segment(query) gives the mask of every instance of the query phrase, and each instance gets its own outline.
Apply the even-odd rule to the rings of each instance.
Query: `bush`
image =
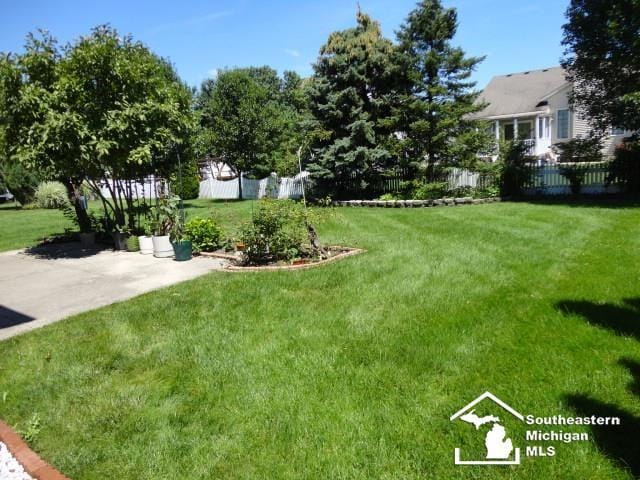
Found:
[[[171,177],[172,187],[174,194],[180,197],[184,200],[197,199],[199,195],[200,177],[199,167],[195,159],[182,164],[182,170],[181,181],[182,185],[180,185],[178,172],[175,172]]]
[[[35,200],[39,208],[52,209],[62,209],[67,206],[69,202],[66,188],[62,183],[54,181],[46,181],[39,184],[35,192]]]
[[[415,200],[422,200],[437,199],[445,197],[447,194],[448,186],[448,182],[432,182],[418,185],[413,191],[412,198]]]
[[[222,246],[222,232],[220,228],[213,219],[195,218],[186,223],[184,230],[184,234],[185,238],[191,241],[194,253],[214,251]]]
[[[398,194],[392,193],[386,193],[382,195],[377,198],[382,201],[390,201],[403,199]]]
[[[607,184],[616,183],[616,182],[621,184],[625,192],[632,193],[640,193],[640,141],[628,139],[616,148],[614,155],[614,160],[610,163],[608,175],[606,180]]]
[[[140,250],[138,237],[134,235],[128,237],[126,242],[127,246],[127,250],[131,252],[136,252]]]
[[[527,155],[528,147],[524,142],[516,141],[501,142],[499,149],[499,158],[500,180],[501,195],[505,196],[516,195],[521,195],[525,186],[531,182],[532,177],[534,170],[530,164],[532,158]]]
[[[562,164],[559,169],[559,173],[569,181],[571,193],[576,196],[580,193],[586,174],[586,168],[583,164],[587,162],[601,162],[603,158],[602,153],[602,143],[600,137],[591,137],[587,138],[577,138],[566,142],[555,144],[554,149],[559,155]]]
[[[24,206],[30,203],[34,200],[34,194],[39,183],[42,179],[41,175],[28,169],[16,162],[0,161],[0,178],[3,186],[11,192],[19,203]]]
[[[241,233],[241,239],[245,246],[245,256],[248,263],[255,264],[265,263],[270,261],[291,260],[298,257],[309,256],[312,252],[307,226],[317,214],[315,210],[305,209],[303,205],[290,200],[282,200],[262,199],[259,204],[258,208],[253,217],[252,222],[244,226]]]
[[[603,160],[602,149],[602,144],[601,137],[578,138],[569,141],[555,144],[553,148],[558,154],[560,158],[560,162],[582,163],[587,162],[599,162]]]

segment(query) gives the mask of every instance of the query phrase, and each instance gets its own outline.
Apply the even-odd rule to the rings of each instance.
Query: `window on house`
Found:
[[[568,108],[563,110],[557,110],[557,137],[560,139],[564,139],[569,138],[569,112]]]

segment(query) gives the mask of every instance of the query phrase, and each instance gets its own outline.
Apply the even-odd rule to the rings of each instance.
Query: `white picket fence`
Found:
[[[525,195],[571,195],[570,181],[561,173],[561,164],[548,164],[546,165],[531,165],[528,179],[522,192]],[[606,180],[609,171],[608,162],[598,162],[589,164],[583,164],[584,178],[580,190],[581,194],[611,194],[621,192],[621,187],[616,184],[608,184]],[[448,176],[449,188],[454,188],[467,186],[476,188],[480,180],[481,174],[464,169],[453,168]]]
[[[305,178],[309,175],[306,171],[292,178],[286,177],[278,177],[274,174],[268,177],[261,179],[251,179],[242,177],[242,195],[244,199],[256,199],[267,197],[282,199],[297,199],[302,198]],[[239,190],[238,179],[226,180],[217,180],[213,178],[209,178],[200,182],[199,194],[199,198],[222,199],[239,199]]]

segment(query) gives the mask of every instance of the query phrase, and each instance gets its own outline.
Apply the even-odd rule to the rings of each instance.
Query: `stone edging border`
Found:
[[[422,208],[427,207],[450,206],[491,203],[503,201],[501,197],[479,198],[475,199],[471,197],[461,197],[457,198],[446,198],[430,200],[393,200],[389,201],[375,200],[358,200],[336,201],[331,202],[334,206],[351,207],[368,207],[391,208]]]
[[[260,266],[243,266],[229,265],[224,268],[223,271],[234,272],[249,272],[268,271],[291,270],[297,270],[308,269],[317,267],[352,256],[365,252],[366,250],[358,248],[340,247],[328,247],[331,248],[341,248],[347,250],[327,259],[316,262],[296,265],[282,265]]]
[[[13,456],[23,467],[26,473],[35,479],[40,480],[68,480],[70,479],[44,461],[34,452],[29,447],[9,425],[0,420],[0,440],[6,445]]]

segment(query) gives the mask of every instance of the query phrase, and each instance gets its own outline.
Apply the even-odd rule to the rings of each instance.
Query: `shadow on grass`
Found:
[[[593,415],[600,417],[620,417],[620,425],[594,425],[590,426],[593,439],[603,454],[615,461],[621,467],[630,470],[634,478],[638,478],[640,474],[640,443],[638,439],[640,435],[640,418],[614,404],[604,402],[583,394],[566,395],[566,402],[578,415],[589,417]]]
[[[3,305],[0,305],[0,329],[6,328],[25,323],[29,322],[35,319],[34,317],[21,313]]]
[[[620,425],[590,425],[592,438],[602,453],[617,463],[621,468],[628,469],[635,479],[640,477],[640,418],[631,412],[612,403],[600,400],[584,393],[565,395],[565,401],[579,416],[620,417]],[[564,313],[580,315],[591,324],[606,328],[617,334],[634,337],[640,341],[640,298],[624,299],[621,305],[609,303],[602,304],[586,301],[562,301],[555,306]],[[627,387],[630,392],[640,398],[640,362],[630,358],[621,358],[617,363],[628,370],[632,377],[632,381]]]
[[[602,304],[586,301],[562,301],[557,303],[556,307],[563,312],[569,314],[576,314],[582,316],[588,323],[609,329],[620,335],[633,336],[640,341],[640,298],[631,298],[629,299],[624,299],[622,305],[608,303]]]

